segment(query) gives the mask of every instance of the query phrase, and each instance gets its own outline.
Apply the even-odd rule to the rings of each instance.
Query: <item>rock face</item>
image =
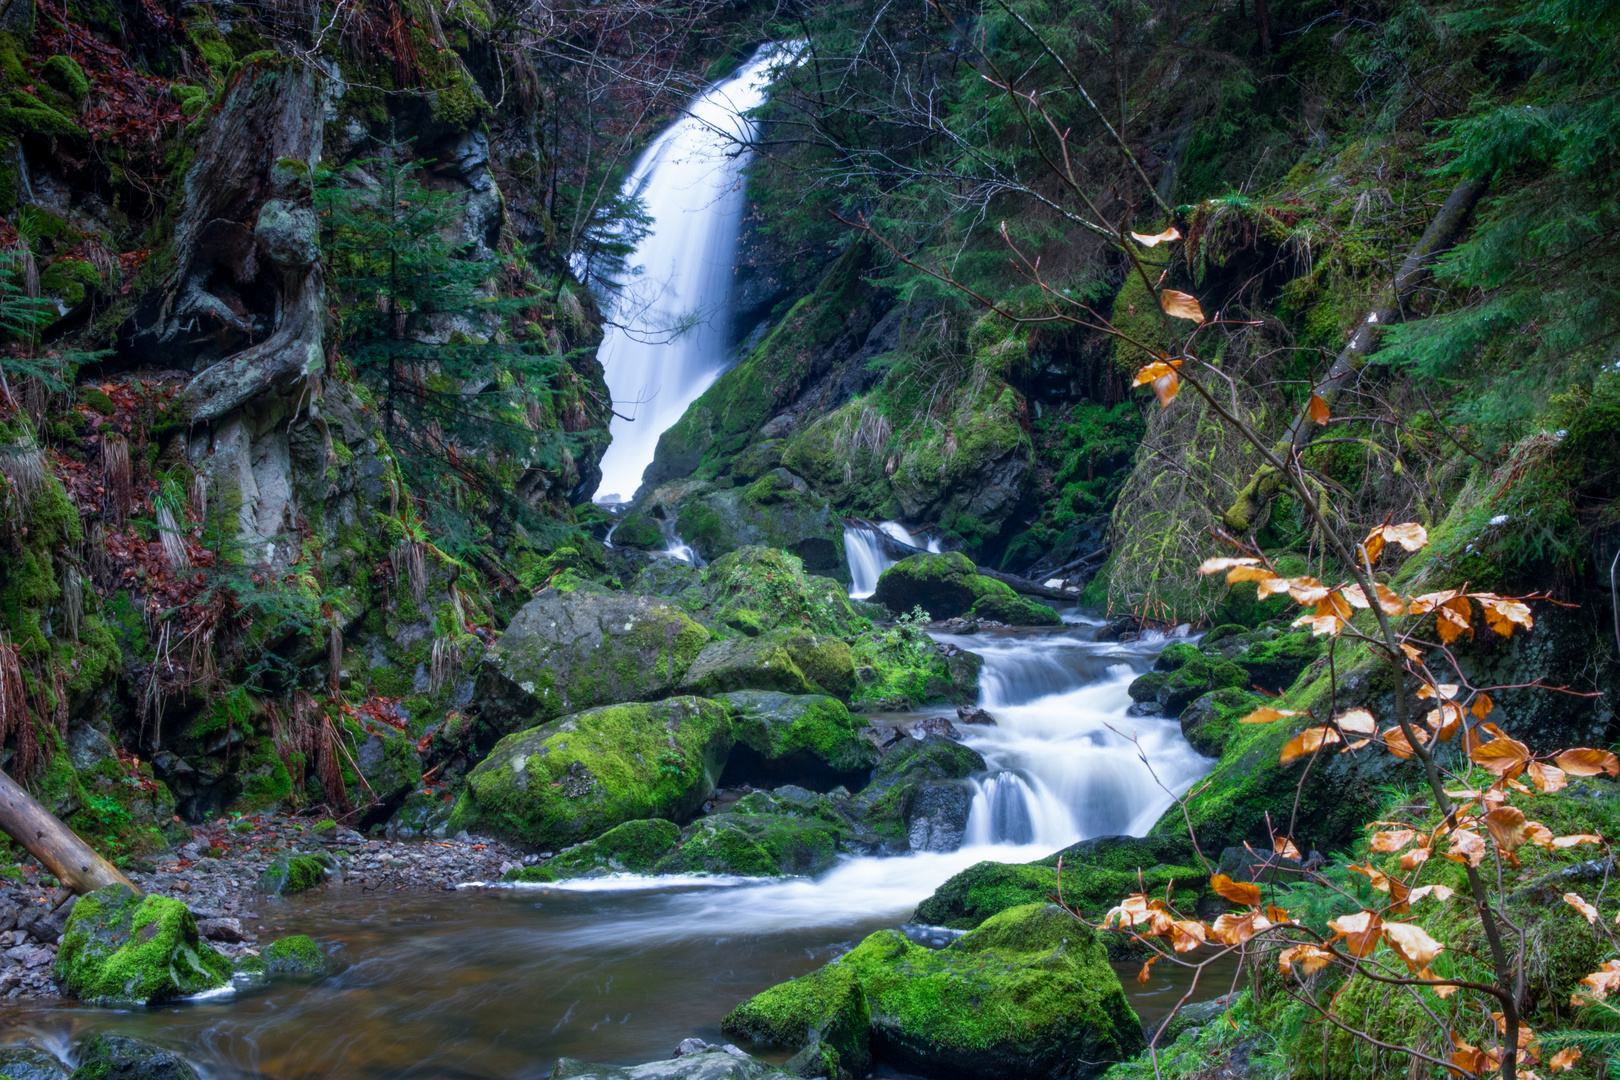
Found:
[[[689,819],[712,793],[733,741],[729,712],[719,703],[693,697],[677,697],[650,704],[624,704],[587,710],[502,739],[470,775],[447,828],[452,832],[475,826],[539,847],[556,848],[591,839],[626,821],[656,817]]]
[[[1095,931],[1054,905],[1032,904],[1004,911],[937,952],[917,945],[896,929],[876,932],[850,953],[812,975],[775,987],[742,1004],[722,1021],[724,1031],[812,1051],[806,1075],[865,1075],[869,1056],[896,1068],[967,1078],[1041,1077],[1082,1078],[1099,1074],[1109,1065],[1145,1048],[1140,1022],[1128,1003]],[[863,1004],[868,1017],[864,1041],[857,1029]]]
[[[80,898],[64,931],[54,970],[65,992],[86,1001],[105,1005],[156,1004],[228,984],[232,965],[202,940],[194,918],[181,901],[153,895],[138,898],[124,885],[112,885]]]
[[[736,741],[721,782],[727,786],[772,787],[775,783],[792,782],[818,790],[830,790],[839,785],[856,790],[864,785],[879,756],[874,745],[858,733],[862,725],[852,717],[843,703],[827,695],[793,695],[771,691],[747,690],[715,695],[730,710]]]
[[[989,619],[1014,625],[1060,625],[1060,620],[1052,608],[1021,597],[1003,582],[978,574],[973,562],[958,551],[942,554],[921,554],[908,557],[884,571],[871,600],[901,614],[921,606],[935,621],[960,616]]]
[[[848,700],[855,688],[854,661],[848,645],[839,639],[810,632],[774,631],[759,636],[725,639],[708,644],[694,659],[681,686],[682,692],[708,696],[745,689],[768,690],[791,694],[831,694]]]
[[[971,748],[935,734],[922,739],[906,738],[887,752],[875,770],[871,784],[848,802],[845,811],[858,828],[857,841],[876,853],[893,854],[911,850],[914,838],[932,851],[947,851],[959,848],[965,827],[970,796],[964,779],[986,768],[983,758]]]
[[[634,595],[546,589],[523,607],[481,663],[476,685],[481,743],[536,722],[600,705],[654,699],[671,694],[709,638],[707,630],[668,601]]]
[[[711,561],[745,546],[762,545],[782,549],[801,559],[806,571],[848,581],[841,522],[826,499],[811,491],[805,480],[778,466],[763,473],[742,488],[703,490],[678,504],[675,526],[680,536],[706,560]]]

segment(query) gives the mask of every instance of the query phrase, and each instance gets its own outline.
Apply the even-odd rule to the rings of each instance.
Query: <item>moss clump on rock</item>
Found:
[[[90,1036],[75,1046],[77,1064],[70,1080],[198,1080],[199,1074],[184,1058],[170,1051],[123,1035],[101,1033]]]
[[[789,785],[770,793],[754,792],[720,812],[696,821],[683,832],[678,846],[658,863],[658,873],[704,873],[770,877],[786,875],[812,875],[830,869],[844,849],[850,829],[827,796]]]
[[[323,854],[278,856],[260,877],[257,887],[260,892],[275,895],[289,895],[307,890],[325,882],[330,866],[330,859]]]
[[[611,536],[611,541],[615,547],[630,548],[653,551],[662,551],[667,543],[660,526],[649,515],[638,510],[630,512],[614,527]]]
[[[861,725],[838,699],[824,695],[793,695],[770,691],[744,690],[715,696],[730,710],[737,744],[727,765],[726,782],[770,786],[770,781],[790,780],[818,788],[818,781],[829,781],[828,790],[840,782],[850,787],[861,786],[879,757],[876,747],[859,733]]]
[[[262,953],[266,972],[271,975],[294,976],[317,976],[325,972],[327,964],[325,955],[315,941],[307,935],[293,935],[271,943]]]
[[[710,643],[693,661],[682,686],[684,692],[707,696],[747,689],[775,691],[788,694],[831,694],[847,699],[855,689],[854,661],[849,646],[840,639],[813,633],[779,630],[753,637],[732,638]]]
[[[1051,608],[1020,596],[1003,582],[979,574],[973,562],[959,551],[940,554],[922,554],[910,556],[884,571],[880,577],[872,599],[893,611],[905,612],[919,606],[937,620],[963,616],[988,619],[1015,625],[1060,625],[1060,619]]]
[[[753,546],[740,549],[715,560],[704,574],[704,602],[698,616],[708,624],[751,636],[776,628],[806,630],[821,634],[844,635],[868,628],[871,624],[854,609],[843,585],[833,579],[806,574],[800,558],[775,548]]]
[[[195,920],[183,902],[162,896],[139,897],[120,883],[80,897],[64,929],[55,965],[56,978],[69,995],[101,1005],[156,1004],[226,985],[231,977],[231,963],[201,939]]]
[[[767,471],[742,488],[705,488],[679,504],[675,526],[684,540],[706,559],[711,561],[744,547],[762,545],[783,550],[801,560],[808,571],[848,580],[842,524],[827,499],[812,491],[804,479],[780,467]]]
[[[892,1066],[984,1080],[1014,1076],[1091,1076],[1145,1048],[1140,1022],[1128,1003],[1096,932],[1055,905],[1031,904],[1006,910],[937,952],[917,945],[895,930],[879,931],[819,973],[770,989],[739,1006],[721,1022],[724,1031],[761,1036],[790,1045],[811,1043],[813,1033],[834,1027],[856,985],[865,998],[869,1014],[868,1041],[873,1056]],[[858,1043],[844,1037],[851,1059],[858,1055]]]
[[[1250,682],[1246,669],[1230,661],[1209,658],[1195,651],[1191,657],[1178,658],[1178,665],[1171,671],[1151,671],[1134,680],[1128,689],[1131,698],[1138,702],[1153,702],[1159,705],[1166,716],[1176,717],[1195,699],[1218,689],[1246,687]]]
[[[609,873],[649,873],[662,856],[680,839],[680,826],[664,819],[640,819],[619,824],[596,838],[563,851],[543,866],[526,867],[509,871],[503,881],[554,881],[569,877],[594,876]]]
[[[722,1022],[722,1030],[731,1035],[778,1046],[800,1048],[793,1062],[811,1067],[793,1070],[797,1075],[836,1078],[865,1077],[871,1069],[870,1038],[871,1012],[856,966],[833,963],[757,995],[728,1014]]]
[[[676,697],[655,703],[608,706],[578,713],[502,739],[467,778],[467,787],[450,817],[449,832],[477,826],[537,847],[556,848],[591,839],[626,821],[656,817],[679,821],[691,817],[713,791],[733,741],[730,717],[724,705],[694,697]]]

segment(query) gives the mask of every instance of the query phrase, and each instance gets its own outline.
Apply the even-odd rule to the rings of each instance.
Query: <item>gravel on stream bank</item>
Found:
[[[258,890],[260,878],[278,857],[324,851],[335,861],[328,881],[380,893],[417,889],[452,890],[470,883],[498,881],[506,870],[536,859],[499,841],[462,834],[455,838],[401,841],[366,837],[348,828],[317,828],[316,820],[267,813],[210,821],[191,829],[190,839],[170,850],[129,860],[123,871],[142,891],[183,900],[197,918],[201,933],[218,951],[233,959],[272,941],[274,909],[287,900]],[[0,870],[0,998],[60,997],[53,970],[57,946],[75,898],[62,902],[54,881],[32,859]]]

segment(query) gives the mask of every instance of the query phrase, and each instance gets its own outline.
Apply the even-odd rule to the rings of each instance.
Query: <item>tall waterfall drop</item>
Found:
[[[601,462],[603,477],[596,496],[599,501],[629,501],[653,458],[659,437],[724,370],[727,346],[724,316],[730,294],[745,197],[741,175],[751,155],[736,150],[754,136],[755,126],[746,114],[763,103],[771,65],[785,54],[783,45],[764,45],[735,74],[698,95],[680,118],[648,145],[625,181],[624,190],[641,198],[651,219],[650,229],[628,262],[639,271],[621,291],[599,354],[616,412],[635,419],[612,418],[610,445]]]

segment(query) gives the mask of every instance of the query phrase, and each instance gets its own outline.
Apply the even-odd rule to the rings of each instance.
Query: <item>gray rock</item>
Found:
[[[238,919],[228,917],[204,918],[198,924],[199,932],[208,940],[230,943],[239,943],[249,940]]]
[[[972,799],[970,791],[963,783],[950,781],[931,781],[918,784],[913,792],[905,817],[909,845],[912,851],[951,852],[960,849],[964,838]]]
[[[55,910],[37,910],[25,912],[18,922],[18,926],[36,940],[43,943],[55,943],[59,941],[64,928],[79,899],[79,896],[72,896]]]
[[[848,570],[843,548],[843,525],[828,500],[812,491],[804,479],[779,466],[765,471],[745,487],[699,491],[676,505],[675,531],[707,562],[739,549],[756,544],[779,548],[801,558],[808,573],[826,575],[848,582]]]
[[[54,1055],[41,1048],[26,1043],[0,1047],[0,1074],[14,1080],[65,1080],[71,1070]]]
[[[184,1059],[167,1050],[122,1035],[96,1034],[86,1039],[76,1047],[79,1065],[72,1075],[73,1080],[200,1080],[198,1072]]]
[[[552,1080],[711,1080],[789,1080],[789,1074],[773,1068],[731,1045],[721,1048],[709,1048],[704,1051],[623,1069],[597,1065],[567,1058],[558,1059],[551,1073]]]

